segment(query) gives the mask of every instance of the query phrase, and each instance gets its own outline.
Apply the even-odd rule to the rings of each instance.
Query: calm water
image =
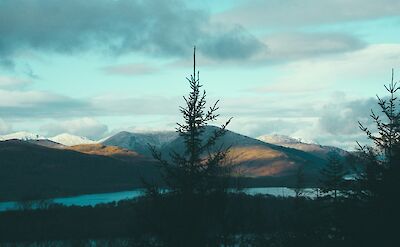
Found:
[[[143,190],[137,188],[137,190],[117,192],[96,194],[88,194],[71,197],[53,198],[52,202],[60,204],[67,206],[94,206],[98,204],[116,202],[127,199],[132,199],[143,195]],[[252,188],[244,189],[243,192],[250,195],[257,195],[257,194],[278,196],[287,197],[291,197],[295,196],[295,192],[291,189],[284,187],[267,187],[263,188]],[[21,208],[21,204],[17,202],[0,202],[0,211],[17,210]],[[312,197],[312,189],[306,189],[304,190],[309,193],[307,195]]]

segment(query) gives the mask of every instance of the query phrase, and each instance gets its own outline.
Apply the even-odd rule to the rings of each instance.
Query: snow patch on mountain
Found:
[[[153,146],[160,148],[170,143],[178,138],[178,133],[171,131],[167,131],[163,132],[159,131],[154,132],[132,133],[133,132],[122,131],[109,138],[101,143],[105,145],[117,146],[131,150],[135,151],[146,156],[151,156],[151,152],[148,145]]]
[[[319,145],[311,142],[305,142],[300,139],[293,138],[288,136],[280,135],[264,135],[257,138],[257,139],[267,143],[271,143],[272,144],[295,149],[314,154],[315,155],[321,158],[326,159],[328,154],[332,152],[338,153],[339,155],[344,156],[348,155],[348,152],[342,149],[336,147]]]
[[[85,137],[78,136],[66,133],[64,133],[50,138],[49,139],[49,140],[62,144],[66,146],[71,146],[85,144],[94,144],[98,142],[89,139]]]
[[[274,134],[272,135],[263,135],[258,137],[257,139],[262,141],[265,142],[273,144],[290,144],[301,143],[301,140],[287,136],[283,135]]]
[[[46,138],[38,134],[33,133],[24,131],[20,131],[18,132],[12,133],[0,136],[0,140],[8,140],[15,139],[27,141],[30,140],[42,140],[46,139]]]

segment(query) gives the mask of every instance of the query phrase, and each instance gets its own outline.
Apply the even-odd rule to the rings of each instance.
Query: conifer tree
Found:
[[[206,90],[201,90],[202,86],[199,77],[199,72],[196,73],[196,64],[195,49],[194,47],[193,62],[193,73],[190,78],[186,78],[190,86],[190,91],[187,97],[184,96],[185,105],[179,108],[183,118],[183,123],[177,123],[176,130],[184,142],[185,150],[182,154],[175,150],[171,152],[170,159],[164,159],[161,153],[153,147],[150,147],[154,158],[160,162],[165,173],[165,181],[170,190],[173,192],[184,194],[203,193],[209,193],[224,187],[221,183],[224,176],[228,174],[228,169],[222,165],[230,148],[221,147],[214,149],[217,140],[225,134],[227,126],[231,119],[230,119],[218,129],[214,130],[212,134],[206,136],[205,129],[210,122],[217,120],[218,116],[218,100],[207,110],[206,103]]]
[[[400,196],[398,189],[400,186],[400,119],[399,102],[397,96],[399,88],[394,79],[393,69],[390,83],[384,86],[390,96],[383,98],[377,96],[381,114],[377,114],[371,110],[371,118],[374,124],[374,128],[372,129],[365,126],[359,122],[360,129],[365,132],[368,138],[373,142],[373,146],[363,146],[359,145],[361,153],[359,157],[364,165],[357,183],[358,187],[356,198],[361,199],[361,208],[357,208],[357,211],[366,212],[367,217],[360,217],[361,224],[365,225],[365,231],[360,234],[360,239],[366,239],[371,246],[377,246],[384,242],[393,244],[398,241],[398,228],[392,226],[398,225],[400,217]]]
[[[321,170],[321,177],[320,181],[321,185],[321,192],[327,196],[332,197],[336,202],[340,195],[340,191],[342,190],[344,181],[343,176],[345,175],[345,171],[343,163],[338,154],[334,152],[328,153],[328,162],[326,166]]]
[[[394,80],[394,73],[392,69],[391,81],[388,85],[384,85],[390,97],[384,98],[377,96],[379,106],[383,114],[379,115],[371,110],[371,118],[375,125],[377,131],[371,130],[359,122],[360,129],[365,132],[368,138],[373,141],[374,146],[359,146],[362,153],[361,158],[365,166],[360,178],[360,182],[364,184],[364,194],[368,197],[379,197],[390,191],[400,177],[400,161],[399,157],[400,143],[400,112],[398,108],[399,102],[396,95],[399,88]]]

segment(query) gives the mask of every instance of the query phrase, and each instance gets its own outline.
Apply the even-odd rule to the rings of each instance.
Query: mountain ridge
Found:
[[[307,171],[314,174],[319,171],[320,165],[326,163],[324,159],[309,153],[299,150],[268,143],[228,130],[214,146],[223,147],[232,146],[228,158],[235,173],[241,174],[249,177],[286,175],[295,171],[301,165],[307,166]],[[169,154],[174,150],[180,153],[184,152],[184,143],[181,137],[176,133],[169,136],[164,142],[160,142],[154,135],[154,133],[147,134],[143,133],[133,133],[125,131],[120,132],[106,140],[103,144],[117,146],[133,150],[148,157],[152,157],[149,148],[147,144],[154,146],[168,159]],[[203,138],[206,138],[219,128],[215,126],[206,126]],[[279,166],[283,169],[278,168]]]

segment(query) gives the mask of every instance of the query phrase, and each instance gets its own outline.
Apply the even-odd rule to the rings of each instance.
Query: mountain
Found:
[[[2,135],[0,136],[0,140],[4,140],[2,141],[15,139],[27,141],[28,140],[41,140],[46,139],[46,138],[40,135],[24,131],[19,131],[21,132],[10,133],[12,134]]]
[[[62,144],[66,146],[71,146],[83,144],[95,144],[96,142],[85,137],[78,136],[66,133],[65,133],[49,138],[49,140]]]
[[[302,142],[298,139],[293,138],[288,136],[282,135],[274,134],[272,135],[263,135],[257,138],[257,139],[267,143],[276,144],[276,145],[285,144],[295,144],[300,143]]]
[[[26,141],[16,140],[0,141],[0,201],[28,199],[48,198],[74,195],[90,193],[97,193],[128,190],[142,186],[142,178],[152,181],[159,179],[159,171],[156,167],[154,162],[142,159],[123,161],[115,158],[102,155],[87,154],[66,149],[58,149],[37,145]]]
[[[118,133],[115,135],[110,137],[101,143],[110,146],[116,146],[124,148],[135,151],[139,153],[148,157],[151,157],[151,153],[149,149],[149,144],[158,148],[162,148],[170,143],[178,137],[178,133],[171,131],[159,132],[139,133],[135,133],[124,131]]]
[[[278,135],[264,135],[257,138],[257,139],[267,143],[270,143],[281,146],[295,149],[307,152],[315,155],[321,158],[326,159],[328,154],[331,152],[337,152],[340,156],[345,157],[350,153],[342,149],[336,147],[328,146],[323,146],[318,144],[301,142],[301,140],[286,136],[282,135]]]
[[[220,147],[231,147],[227,157],[228,163],[236,174],[248,177],[275,176],[290,176],[294,174],[300,166],[304,166],[305,173],[310,176],[315,176],[326,162],[325,160],[312,154],[299,150],[263,142],[259,140],[233,132],[228,130],[216,143],[211,151],[214,152]],[[167,145],[164,146],[161,151],[166,158],[173,149],[181,153],[185,147],[181,136]],[[204,138],[210,137],[213,132],[218,130],[218,127],[212,126],[207,126],[204,134]]]
[[[225,135],[216,143],[215,147],[227,146],[232,146],[228,156],[229,164],[232,168],[234,173],[249,177],[274,176],[284,176],[293,175],[300,165],[306,166],[306,171],[310,176],[315,175],[326,162],[323,158],[314,155],[300,150],[271,144],[230,131],[227,131]],[[183,139],[175,132],[139,133],[121,132],[103,142],[104,145],[110,145],[117,146],[135,151],[147,157],[152,158],[151,154],[148,148],[148,144],[155,146],[163,155],[167,159],[172,150],[177,151],[179,153],[183,153],[185,149]],[[211,126],[207,126],[203,138],[210,136],[214,131],[218,130],[218,127]],[[217,151],[214,148],[211,152]]]

